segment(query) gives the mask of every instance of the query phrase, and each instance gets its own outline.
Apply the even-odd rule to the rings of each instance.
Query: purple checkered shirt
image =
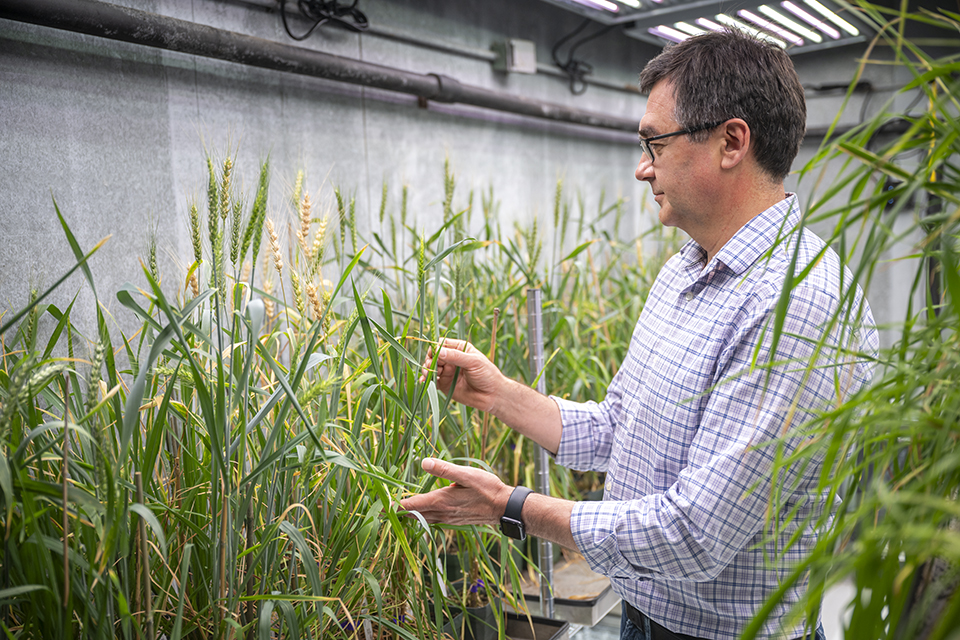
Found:
[[[854,291],[861,322],[831,326],[843,293],[851,288],[852,276],[816,234],[796,229],[801,219],[795,194],[788,197],[748,222],[704,268],[706,252],[692,240],[667,262],[652,287],[633,334],[628,353],[602,402],[577,403],[557,398],[564,426],[556,462],[575,469],[606,471],[604,501],[576,503],[569,523],[579,549],[594,570],[610,577],[614,590],[625,600],[673,632],[708,638],[735,640],[760,607],[816,543],[815,520],[833,499],[816,491],[822,460],[776,478],[782,501],[777,534],[764,524],[770,496],[770,472],[777,447],[764,445],[815,415],[817,410],[837,403],[870,379],[870,358],[858,358],[849,352],[874,353],[879,345],[872,315],[858,287]],[[794,274],[815,263],[808,275],[794,286],[775,359],[771,359],[773,321],[795,249],[797,258]],[[760,637],[790,638],[802,635],[802,625],[784,628],[789,608],[801,598],[805,583],[788,591],[767,622]],[[800,435],[786,439],[786,455],[803,441]],[[825,335],[827,346],[817,355],[816,342]],[[800,525],[805,528],[797,543],[789,543]],[[813,357],[826,366],[807,367]]]

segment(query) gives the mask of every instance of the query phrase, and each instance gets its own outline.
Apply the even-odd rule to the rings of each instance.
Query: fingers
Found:
[[[432,369],[436,367],[436,374],[438,378],[442,376],[447,364],[454,366],[463,366],[468,360],[462,356],[475,349],[468,341],[444,338],[438,344],[435,349],[432,345],[428,350],[427,355],[422,367],[419,382],[425,382],[428,378]]]
[[[435,458],[424,458],[421,463],[422,469],[434,476],[449,480],[452,482],[467,486],[465,471],[469,471],[469,468],[457,465]]]
[[[508,499],[510,490],[494,475],[481,469],[462,466],[434,458],[425,458],[420,465],[427,473],[449,480],[452,484],[430,492],[408,497],[400,501],[401,508],[410,511],[417,511],[428,523],[467,524],[477,524],[496,525]]]

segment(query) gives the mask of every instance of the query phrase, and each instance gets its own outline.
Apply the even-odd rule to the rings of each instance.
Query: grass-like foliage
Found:
[[[895,65],[911,76],[897,97],[917,106],[910,114],[893,110],[893,100],[875,116],[849,131],[828,138],[802,173],[801,184],[828,185],[811,199],[805,223],[834,226],[830,241],[866,289],[891,264],[902,270],[915,269],[912,288],[894,294],[911,301],[902,322],[884,329],[896,339],[880,352],[873,383],[803,427],[809,436],[806,446],[779,460],[779,470],[822,459],[821,489],[844,500],[834,518],[806,524],[822,530],[818,547],[781,587],[809,577],[811,598],[801,613],[816,621],[820,597],[829,586],[851,580],[856,592],[845,608],[849,616],[847,639],[908,638],[955,638],[960,624],[960,538],[957,497],[960,480],[960,356],[960,282],[957,241],[960,230],[960,84],[958,80],[960,15],[945,10],[916,12],[857,3],[861,15],[876,26],[878,33],[861,64]],[[923,39],[911,40],[904,35],[920,26],[926,30]],[[753,637],[763,623],[764,610],[744,637]],[[848,304],[839,313],[838,322],[856,313]],[[776,494],[771,513],[778,513]]]
[[[140,326],[132,336],[123,335],[100,314],[92,338],[71,323],[72,303],[63,309],[45,302],[49,291],[35,292],[28,307],[2,318],[0,375],[0,530],[4,531],[0,577],[0,627],[8,638],[438,638],[450,613],[447,603],[465,600],[470,590],[444,598],[451,556],[459,557],[468,586],[481,579],[495,603],[516,602],[523,556],[492,531],[469,526],[441,531],[396,510],[399,498],[431,488],[418,463],[426,455],[484,464],[510,481],[531,481],[529,446],[503,426],[446,400],[420,372],[428,347],[444,336],[467,337],[490,351],[508,374],[527,378],[523,290],[537,284],[547,292],[549,391],[577,398],[602,393],[621,358],[658,257],[643,260],[634,243],[617,240],[624,203],[599,204],[592,219],[581,197],[578,218],[558,183],[551,260],[545,260],[538,226],[503,234],[492,190],[483,194],[474,225],[473,195],[457,210],[454,175],[444,166],[444,216],[430,231],[407,210],[407,186],[392,198],[384,185],[378,230],[365,239],[356,222],[356,202],[344,189],[307,194],[302,173],[287,198],[290,212],[267,212],[270,166],[264,162],[255,193],[246,198],[238,192],[233,159],[208,160],[206,202],[188,207],[193,253],[187,273],[163,280],[153,259],[143,266],[142,286],[126,285],[116,295]],[[65,236],[91,288],[95,286],[85,253],[60,215]],[[565,472],[555,471],[558,491],[571,496],[580,489]]]

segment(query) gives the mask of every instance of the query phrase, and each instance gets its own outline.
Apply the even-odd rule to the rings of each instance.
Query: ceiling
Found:
[[[659,46],[685,38],[708,29],[716,30],[734,26],[775,41],[792,55],[866,41],[872,32],[842,1],[824,0],[743,0],[730,2],[708,0],[543,0],[606,25],[622,24],[626,35]]]

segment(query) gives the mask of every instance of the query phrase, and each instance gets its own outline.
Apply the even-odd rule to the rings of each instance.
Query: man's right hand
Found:
[[[437,388],[447,395],[451,395],[451,387],[456,379],[452,394],[454,400],[486,412],[494,412],[495,406],[502,389],[507,380],[500,370],[481,352],[469,342],[452,339],[443,339],[436,348],[431,347],[422,368],[421,381],[425,381],[435,366]]]
[[[521,434],[533,440],[554,454],[558,451],[562,428],[559,408],[553,400],[522,384],[507,378],[484,354],[471,344],[463,340],[445,339],[435,348],[431,348],[423,365],[420,380],[424,382],[435,368],[437,387],[456,401],[491,414]]]

